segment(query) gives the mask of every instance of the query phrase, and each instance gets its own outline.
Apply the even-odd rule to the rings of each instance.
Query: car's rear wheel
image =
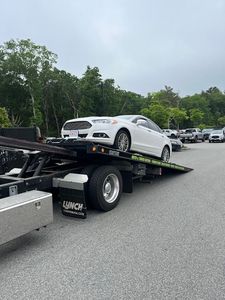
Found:
[[[170,150],[168,146],[165,146],[162,151],[161,158],[164,162],[169,162],[170,156]]]
[[[115,138],[114,147],[119,150],[126,152],[128,152],[130,150],[130,146],[131,142],[130,137],[127,131],[123,130],[119,130]]]

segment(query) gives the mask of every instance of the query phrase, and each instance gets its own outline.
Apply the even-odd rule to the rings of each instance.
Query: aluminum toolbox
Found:
[[[0,245],[20,236],[25,234],[33,230],[38,229],[49,224],[53,222],[53,215],[52,194],[40,191],[35,190],[0,199]]]

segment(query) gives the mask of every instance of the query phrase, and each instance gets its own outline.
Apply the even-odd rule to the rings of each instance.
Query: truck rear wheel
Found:
[[[93,173],[89,181],[88,194],[89,200],[93,207],[99,210],[105,211],[109,211],[116,207],[120,199],[122,191],[122,177],[120,171],[115,167],[106,165],[97,168]]]

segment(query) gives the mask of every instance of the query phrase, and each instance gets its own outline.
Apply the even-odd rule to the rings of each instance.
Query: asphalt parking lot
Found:
[[[150,183],[135,183],[134,194],[124,194],[118,207],[107,213],[101,213],[94,211],[89,211],[87,220],[74,219],[62,216],[57,205],[55,205],[55,220],[53,224],[37,232],[33,232],[23,237],[8,243],[0,247],[0,299],[7,299],[190,299],[225,299],[225,174],[224,170],[225,162],[225,144],[212,144],[206,143],[186,144],[189,149],[173,154],[172,161],[194,168],[194,171],[185,174],[168,176],[157,179]]]

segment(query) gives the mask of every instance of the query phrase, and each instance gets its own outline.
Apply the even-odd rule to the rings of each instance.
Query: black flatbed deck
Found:
[[[80,141],[73,139],[54,139],[50,141],[49,140],[48,144],[53,146],[57,146],[57,148],[61,147],[65,149],[69,150],[74,153],[76,153],[76,160],[89,159],[108,160],[113,159],[126,160],[151,165],[156,167],[160,167],[167,170],[171,170],[177,172],[188,172],[194,169],[188,167],[169,162],[164,162],[158,158],[154,158],[150,156],[136,153],[126,152],[120,151],[107,146],[101,145],[94,143],[86,141]]]

